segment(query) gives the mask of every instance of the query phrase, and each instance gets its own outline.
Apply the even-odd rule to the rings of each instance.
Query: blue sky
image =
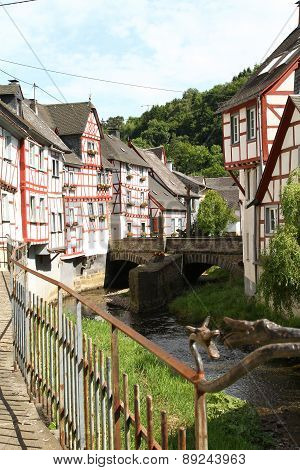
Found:
[[[5,12],[9,13],[45,66],[49,68],[123,82],[135,83],[177,90],[185,90],[192,87],[203,91],[215,84],[229,80],[243,69],[260,61],[290,15],[295,12],[276,44],[296,27],[298,19],[293,0],[96,0],[39,0],[32,3],[0,8],[0,58],[38,66],[38,61]],[[138,116],[145,110],[144,105],[162,104],[182,95],[178,93],[169,93],[125,87],[50,74],[67,102],[87,101],[90,93],[102,119],[114,115]],[[45,72],[32,70],[0,62],[0,69],[28,82],[36,83],[61,100],[61,96]],[[38,100],[45,103],[55,102],[39,91]],[[32,87],[22,84],[26,97],[32,97]],[[6,83],[8,77],[0,71],[0,83]]]

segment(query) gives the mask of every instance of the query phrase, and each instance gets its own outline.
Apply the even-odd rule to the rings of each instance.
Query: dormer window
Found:
[[[252,140],[256,138],[256,107],[247,110],[247,138],[248,140]]]
[[[90,156],[95,156],[97,152],[96,147],[96,146],[95,142],[91,141],[88,141],[87,144],[87,154]]]
[[[231,116],[231,142],[233,145],[239,143],[240,136],[239,129],[239,114],[236,114]]]

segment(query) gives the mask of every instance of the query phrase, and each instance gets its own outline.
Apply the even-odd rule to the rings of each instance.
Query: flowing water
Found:
[[[257,406],[267,408],[277,408],[284,405],[300,404],[300,367],[286,367],[284,363],[276,362],[261,366],[226,390],[229,394],[247,401]],[[121,309],[107,307],[104,296],[106,292],[102,288],[82,294],[83,296],[121,320],[138,332],[155,343],[174,356],[194,368],[194,360],[189,350],[188,335],[185,328],[175,317],[165,312],[159,312],[150,316],[144,316]],[[203,359],[207,379],[215,378],[223,374],[247,354],[239,350],[231,351],[225,348],[221,342],[218,346],[222,357],[217,361],[213,361],[203,352]],[[66,305],[71,310],[76,309],[73,299],[66,299]],[[91,316],[91,312],[85,309],[84,314]]]

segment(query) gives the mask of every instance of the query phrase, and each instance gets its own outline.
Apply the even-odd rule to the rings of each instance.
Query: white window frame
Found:
[[[45,150],[41,147],[39,147],[39,170],[44,171],[45,169],[44,151]]]
[[[265,206],[265,234],[270,236],[274,234],[275,233],[279,223],[279,213],[278,206],[275,205]]]
[[[99,203],[98,208],[99,216],[101,216],[105,215],[104,203]]]
[[[57,231],[57,214],[55,212],[51,212],[51,233],[56,233]]]
[[[256,139],[256,108],[254,107],[247,109],[247,140],[250,141]]]
[[[2,193],[1,207],[2,209],[2,223],[5,222],[10,222],[10,218],[9,201],[8,194],[6,193]]]
[[[4,151],[3,156],[5,161],[11,162],[12,158],[12,135],[7,132],[5,132],[3,138],[4,136]]]
[[[239,115],[238,113],[236,114],[231,115],[231,144],[234,145],[239,143],[240,141],[240,122]]]
[[[32,222],[36,222],[36,197],[34,196],[30,196],[30,221]]]
[[[87,203],[88,215],[90,217],[94,217],[95,213],[94,215],[94,206],[92,202],[88,202],[90,203]]]
[[[44,198],[40,198],[39,205],[39,220],[41,223],[45,223],[46,219],[45,215],[45,200]]]
[[[36,158],[35,149],[36,145],[32,142],[29,142],[29,166],[33,168],[36,168]]]
[[[52,158],[52,177],[55,178],[59,178],[59,160],[56,158]]]

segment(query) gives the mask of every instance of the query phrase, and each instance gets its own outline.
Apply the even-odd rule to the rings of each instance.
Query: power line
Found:
[[[0,59],[1,62],[4,62],[19,66],[37,70],[43,70],[49,72],[58,74],[87,80],[96,81],[113,84],[131,87],[160,91],[178,93],[183,93],[183,91],[181,90],[168,89],[156,87],[148,86],[144,85],[121,82],[93,77],[81,75],[74,74],[66,72],[59,71],[52,69],[48,69],[42,68],[35,66],[7,60],[3,59]]]
[[[1,2],[0,6],[2,7],[5,6],[9,6],[19,4],[27,3],[35,1],[38,1],[36,0],[22,0],[24,1],[19,1],[3,4]]]
[[[67,101],[65,97],[51,76],[49,72],[45,67],[38,55],[33,48],[23,33],[14,20],[5,7],[4,7],[4,11],[11,21],[28,47],[31,51],[41,66],[41,70],[44,70],[51,81],[53,85],[54,85],[58,92],[66,103],[67,103]],[[3,5],[0,1],[0,6],[3,6]]]
[[[0,72],[18,81],[19,82],[24,83],[30,86],[34,87],[34,86],[50,97],[54,99],[60,103],[63,104],[65,103],[63,102],[53,95],[42,88],[38,85],[37,84],[28,82],[13,75],[7,72],[0,68]]]

